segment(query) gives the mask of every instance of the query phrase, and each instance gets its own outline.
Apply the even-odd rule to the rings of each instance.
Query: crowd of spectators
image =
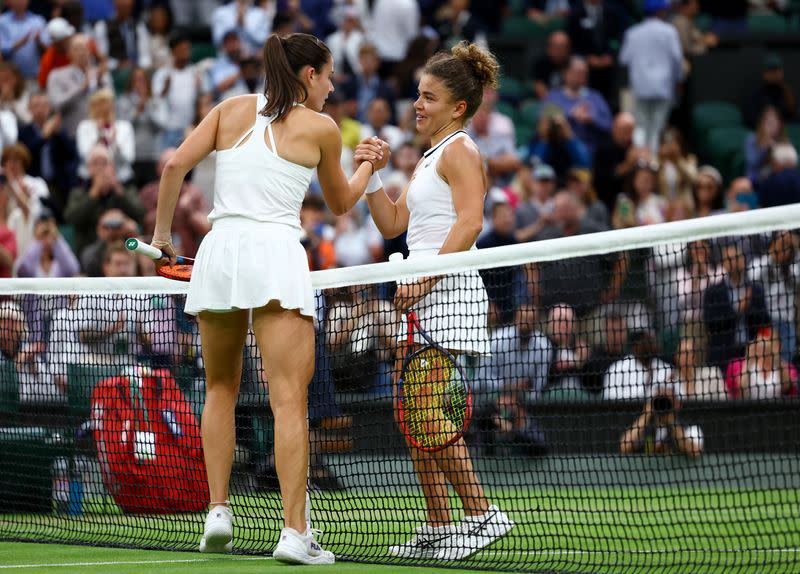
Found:
[[[353,171],[353,149],[364,137],[377,136],[389,142],[393,158],[382,179],[391,198],[400,196],[427,144],[415,137],[413,103],[421,67],[432,53],[464,39],[490,45],[512,3],[462,0],[202,0],[7,0],[0,21],[0,167],[0,277],[131,276],[153,274],[153,264],[119,248],[121,238],[152,234],[160,169],[193,126],[222,98],[260,91],[263,83],[262,45],[270,33],[310,32],[328,41],[336,62],[336,88],[324,109],[342,130],[344,171]],[[744,146],[745,168],[728,182],[717,165],[700,164],[692,137],[679,120],[692,58],[716,47],[723,35],[742,30],[749,10],[783,10],[785,2],[669,0],[526,0],[524,14],[535,23],[559,22],[526,78],[530,102],[507,101],[502,91],[488,91],[468,130],[484,157],[489,178],[484,229],[477,247],[489,248],[800,202],[800,171],[786,128],[800,119],[779,57],[766,58],[763,84],[755,86],[746,114],[753,129]],[[797,393],[795,300],[800,269],[798,236],[788,232],[736,241],[698,242],[485,272],[494,355],[482,365],[481,382],[495,394],[497,412],[509,412],[557,387],[612,399],[644,399],[653,381],[679,381],[687,398],[770,397]],[[96,359],[103,343],[168,362],[181,359],[191,345],[168,344],[134,327],[133,312],[156,313],[177,333],[193,330],[169,297],[141,300],[141,309],[124,309],[115,303],[89,323],[79,301],[63,299],[47,330],[28,307],[2,303],[0,322],[20,321],[18,344],[5,342],[2,352],[42,378],[36,360],[62,365],[62,358],[31,333],[55,333],[59,324]],[[386,304],[392,288],[381,285],[374,296],[356,292],[322,293],[318,327],[326,333],[317,355],[374,354],[374,390],[387,395],[391,359],[378,341],[390,342],[397,314]],[[406,249],[403,237],[387,240],[380,236],[363,204],[336,220],[327,210],[314,180],[300,215],[312,270],[377,262]],[[182,191],[174,222],[175,247],[192,257],[209,227],[207,217],[213,200],[214,154],[195,168]],[[508,107],[527,105],[537,113],[531,138],[521,141]],[[522,434],[534,431],[496,414],[497,427]],[[701,33],[696,22],[701,5],[711,17],[711,30]],[[54,393],[63,388],[63,372],[55,367],[50,374]],[[617,81],[619,68],[627,68],[630,87],[621,91]],[[352,378],[352,365],[342,364],[333,377]]]

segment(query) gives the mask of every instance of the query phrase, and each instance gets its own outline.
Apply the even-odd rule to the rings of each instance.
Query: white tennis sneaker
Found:
[[[436,559],[445,560],[461,560],[492,544],[504,536],[514,527],[514,523],[501,511],[493,504],[484,515],[474,516],[465,516],[458,528],[458,533],[443,543],[441,548],[435,556]]]
[[[281,530],[280,539],[273,553],[273,558],[277,561],[290,564],[319,565],[332,564],[336,561],[333,553],[322,549],[314,537],[314,530],[309,530],[304,535],[291,528],[286,527]]]
[[[200,543],[200,552],[205,553],[230,553],[232,550],[233,526],[232,525],[233,519],[231,510],[226,506],[220,505],[214,507],[209,511],[205,521],[204,534]]]
[[[459,532],[459,526],[453,525],[447,525],[436,527],[425,524],[415,529],[415,534],[411,539],[404,543],[389,547],[389,555],[401,558],[422,559],[433,559],[442,548],[444,544]]]

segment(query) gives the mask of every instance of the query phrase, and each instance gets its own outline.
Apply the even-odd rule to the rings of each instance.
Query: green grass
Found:
[[[180,573],[215,574],[224,573],[247,574],[291,574],[295,572],[306,574],[368,574],[372,572],[383,574],[423,574],[430,570],[422,567],[380,566],[349,563],[340,563],[332,567],[326,566],[294,567],[275,563],[271,558],[254,556],[211,556],[174,552],[116,549],[28,543],[0,543],[0,570],[13,572],[52,574],[69,572],[123,574],[176,574]],[[468,572],[465,570],[451,570],[448,572]]]
[[[685,488],[661,486],[657,487],[579,487],[507,488],[490,490],[489,496],[508,512],[518,526],[509,537],[458,566],[473,568],[568,572],[630,573],[737,572],[800,572],[800,490],[791,488]],[[340,494],[321,494],[314,498],[315,520],[327,529],[320,541],[344,560],[389,563],[385,547],[406,538],[412,525],[424,519],[423,501],[415,490],[388,491],[364,489]],[[44,515],[0,515],[0,538],[30,539],[194,550],[202,530],[202,516],[137,517],[104,513],[115,507],[95,499],[83,517],[73,518]],[[267,492],[262,496],[238,497],[232,501],[237,511],[236,551],[247,554],[265,554],[276,542],[279,508],[277,494]],[[157,569],[164,574],[183,568],[215,567],[213,562],[173,564]],[[227,565],[224,571],[247,572],[264,564],[248,561]],[[78,556],[95,556],[110,551],[87,548],[74,550]],[[46,552],[30,557],[50,560],[49,548],[68,553],[69,547],[48,546]],[[197,554],[168,554],[183,559],[197,558]],[[353,571],[368,572],[366,568],[348,564]],[[132,556],[155,556],[150,552],[140,551]],[[137,565],[131,571],[144,572],[145,566]],[[6,554],[0,561],[12,560]]]

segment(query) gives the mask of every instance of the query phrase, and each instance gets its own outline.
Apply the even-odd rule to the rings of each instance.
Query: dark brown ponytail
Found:
[[[316,72],[320,72],[331,56],[330,51],[324,43],[312,35],[296,33],[281,37],[274,34],[269,37],[264,46],[265,77],[265,93],[267,103],[260,113],[266,116],[276,115],[276,122],[285,116],[296,102],[304,102],[308,96],[307,90],[298,73],[307,65],[312,67]]]

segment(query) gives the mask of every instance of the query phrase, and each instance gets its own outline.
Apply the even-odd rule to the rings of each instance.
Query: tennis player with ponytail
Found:
[[[215,149],[217,166],[211,230],[198,249],[184,311],[198,316],[206,380],[206,399],[202,419],[202,436],[211,503],[199,549],[204,552],[230,552],[233,540],[232,515],[228,497],[235,438],[234,414],[242,368],[242,352],[250,320],[262,355],[275,423],[275,459],[284,513],[284,526],[273,554],[280,561],[303,564],[328,564],[335,561],[332,553],[321,549],[308,528],[305,516],[308,461],[307,388],[314,372],[314,301],[306,255],[301,243],[300,208],[315,167],[328,206],[338,215],[350,210],[368,187],[375,188],[374,170],[387,165],[389,148],[380,144],[366,144],[373,162],[363,162],[348,182],[340,166],[342,139],[334,121],[319,113],[332,88],[333,63],[330,50],[314,36],[294,33],[284,37],[272,35],[265,44],[266,81],[264,94],[233,97],[217,105],[188,137],[166,165],[160,183],[155,231],[152,245],[176,260],[169,233],[181,184],[188,171]]]
[[[480,151],[464,130],[465,124],[481,105],[484,88],[496,86],[498,66],[494,56],[473,44],[461,43],[448,52],[437,53],[426,64],[419,83],[419,96],[415,103],[417,131],[430,140],[431,147],[420,161],[408,186],[395,203],[381,189],[368,189],[368,202],[374,221],[385,238],[393,238],[406,231],[410,258],[472,250],[482,227],[483,206],[487,183]],[[408,439],[412,460],[427,504],[427,521],[408,542],[389,548],[391,555],[413,558],[462,559],[493,543],[514,528],[511,520],[487,499],[474,471],[467,446],[458,433],[440,447],[426,448],[408,432],[404,417],[403,397],[412,393],[411,385],[400,376],[397,387],[399,419]],[[443,278],[431,278],[398,285],[395,303],[402,310],[413,309],[419,324],[430,336],[422,335],[453,356],[488,353],[487,317],[488,299],[480,275],[474,271]],[[465,516],[459,525],[453,525],[449,504],[448,483],[453,486],[463,505]],[[379,159],[373,145],[363,143],[356,149],[356,161],[375,161]],[[422,429],[433,428],[433,434],[453,429],[454,422],[428,420],[417,426]],[[421,338],[413,337],[412,347],[426,344]],[[427,398],[418,396],[416,404],[423,404]]]

